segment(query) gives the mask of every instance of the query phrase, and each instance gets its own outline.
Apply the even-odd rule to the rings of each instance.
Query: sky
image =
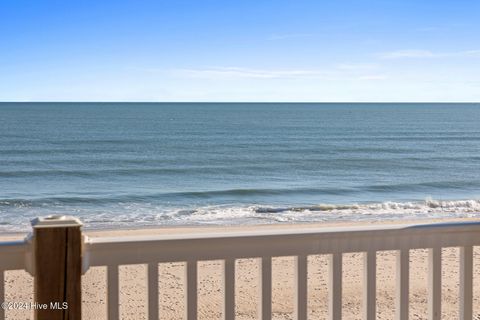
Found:
[[[71,0],[67,1],[1,0],[0,5],[0,101],[220,101],[391,102],[480,102],[480,1],[411,0],[347,1],[296,0],[178,1]]]

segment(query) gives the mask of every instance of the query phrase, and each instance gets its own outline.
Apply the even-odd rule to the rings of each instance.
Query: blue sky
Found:
[[[249,1],[96,1],[2,0],[0,4],[0,101],[350,101],[480,101],[480,1],[403,0],[361,1]]]

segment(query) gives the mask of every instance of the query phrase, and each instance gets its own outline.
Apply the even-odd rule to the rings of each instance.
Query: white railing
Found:
[[[307,319],[307,255],[329,254],[329,319],[342,319],[342,253],[363,252],[364,263],[363,319],[376,319],[376,251],[397,250],[396,279],[396,320],[408,319],[409,307],[409,250],[427,248],[428,252],[428,319],[436,320],[441,318],[441,255],[443,247],[460,247],[459,316],[461,320],[472,319],[473,281],[473,246],[480,246],[480,222],[463,223],[432,224],[424,225],[363,227],[307,229],[278,229],[247,232],[230,232],[202,234],[183,234],[147,237],[99,238],[85,239],[82,264],[85,272],[89,267],[107,266],[108,296],[108,319],[120,319],[119,308],[119,265],[146,264],[148,268],[148,319],[158,319],[159,313],[158,263],[186,262],[186,282],[187,288],[186,319],[197,319],[197,261],[224,260],[224,319],[235,319],[235,260],[245,258],[259,258],[261,262],[261,272],[260,319],[272,319],[272,257],[295,256],[296,274],[295,315],[297,319]],[[33,256],[32,241],[25,240],[0,243],[0,300],[5,301],[5,271],[25,269],[32,273]],[[0,320],[5,318],[5,312],[0,307]]]
[[[261,272],[260,319],[272,319],[272,257],[296,256],[296,274],[295,319],[307,319],[307,255],[329,254],[329,320],[342,319],[342,253],[364,252],[363,319],[370,320],[376,318],[376,251],[397,250],[396,279],[396,320],[408,320],[409,306],[409,249],[428,249],[429,276],[428,287],[428,319],[436,320],[441,318],[441,248],[446,247],[460,247],[460,320],[472,319],[473,246],[480,245],[480,223],[457,223],[399,226],[389,226],[307,229],[280,229],[245,232],[231,232],[156,236],[150,237],[94,238],[85,240],[83,267],[107,266],[108,296],[108,319],[119,319],[119,266],[130,264],[148,264],[148,305],[149,319],[158,319],[159,312],[158,297],[158,263],[186,262],[186,318],[190,320],[197,319],[197,261],[224,260],[224,319],[235,319],[235,260],[245,258],[261,258]]]

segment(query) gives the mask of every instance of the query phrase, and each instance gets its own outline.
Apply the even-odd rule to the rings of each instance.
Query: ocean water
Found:
[[[480,216],[480,104],[328,104],[124,103],[0,103],[0,232],[28,230],[30,218],[49,214],[67,214],[79,216],[89,228],[115,228],[165,225],[270,223],[345,220],[379,220],[408,218]]]

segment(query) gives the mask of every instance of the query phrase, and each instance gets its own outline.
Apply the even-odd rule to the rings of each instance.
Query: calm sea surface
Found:
[[[0,103],[0,231],[27,230],[31,217],[49,214],[71,214],[81,217],[88,227],[98,228],[155,225],[266,223],[336,220],[371,220],[425,217],[470,216],[480,215],[480,104],[210,104],[74,103]]]

